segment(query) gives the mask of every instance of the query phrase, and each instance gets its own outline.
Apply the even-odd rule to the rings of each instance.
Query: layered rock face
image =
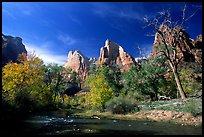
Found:
[[[177,51],[178,51],[177,56],[178,58],[182,58],[182,61],[194,61],[195,59],[193,53],[191,53],[191,49],[193,48],[192,41],[189,36],[185,31],[180,28],[174,28],[174,32],[179,33],[180,33],[181,37],[181,39],[175,44],[173,44],[174,40],[174,35],[171,30],[171,29],[165,26],[160,26],[160,30],[164,33],[165,33],[166,38],[165,39],[166,43],[167,43],[171,45],[176,45]],[[153,44],[154,46],[155,47],[159,45],[163,44],[161,35],[158,33],[155,34],[155,39]]]
[[[105,46],[100,49],[100,56],[97,62],[102,63],[104,63],[108,65],[111,65],[111,63],[114,63],[120,66],[121,67],[121,71],[126,71],[130,68],[136,63],[133,57],[128,54],[122,47],[112,41],[108,40],[105,41]]]
[[[67,68],[71,68],[72,70],[73,71],[77,73],[79,77],[83,80],[86,78],[90,65],[88,58],[82,54],[79,50],[71,50],[68,54],[67,62],[65,63],[64,67]]]
[[[202,64],[202,35],[199,35],[196,40],[191,39],[187,32],[184,32],[186,31],[182,29],[177,27],[178,28],[174,28],[175,31],[173,32],[180,33],[181,36],[179,41],[175,44],[174,44],[178,52],[177,54],[177,58],[182,58],[181,62],[182,61],[183,61],[190,62],[188,61],[196,62],[200,64]],[[174,40],[174,34],[169,30],[171,29],[165,26],[161,26],[160,29],[160,30],[166,34],[166,38],[165,39],[166,43],[171,44],[169,45],[173,44]],[[163,44],[161,35],[157,33],[155,35],[155,39],[153,44],[153,48],[156,49],[156,46]],[[157,50],[155,50],[150,54],[153,55],[157,54]]]
[[[196,40],[195,40],[192,42],[194,47],[192,50],[193,55],[194,53],[195,58],[195,62],[197,62],[201,67],[202,65],[202,35],[198,35]]]
[[[22,40],[20,37],[17,37],[7,36],[3,34],[2,35],[2,67],[6,65],[6,63],[11,62],[9,61],[16,62],[17,62],[18,55],[24,53],[28,54],[27,53],[27,52],[25,48],[25,45],[23,45]]]

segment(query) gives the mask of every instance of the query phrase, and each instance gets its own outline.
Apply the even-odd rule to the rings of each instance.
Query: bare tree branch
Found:
[[[180,63],[183,58],[183,55],[181,58],[177,59],[177,60],[175,64],[176,68],[177,67],[179,63]]]
[[[186,8],[186,4],[184,4],[183,13],[182,18],[182,22],[186,21],[185,20],[185,16]]]
[[[185,15],[187,7],[185,3],[183,10],[183,13],[181,26],[183,26],[186,21],[187,21],[195,15],[198,11],[199,10],[203,7],[198,7],[189,17],[185,17]]]

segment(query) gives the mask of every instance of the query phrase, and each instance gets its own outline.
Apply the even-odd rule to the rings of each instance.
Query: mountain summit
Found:
[[[71,68],[72,70],[73,71],[77,73],[82,79],[86,79],[85,78],[88,72],[90,64],[89,61],[89,59],[85,56],[78,50],[71,50],[70,52],[69,50],[67,61],[64,66],[66,68]]]
[[[104,63],[108,65],[110,65],[112,63],[116,64],[120,66],[121,66],[121,71],[126,71],[136,63],[133,57],[128,54],[122,47],[123,46],[121,46],[114,42],[108,39],[105,41],[105,45],[100,49],[100,55],[98,61],[100,63]]]

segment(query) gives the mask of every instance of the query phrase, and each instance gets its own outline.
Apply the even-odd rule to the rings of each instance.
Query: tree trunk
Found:
[[[55,103],[56,99],[58,90],[59,84],[59,82],[57,82],[57,84],[55,88],[54,103],[57,104]]]
[[[151,101],[155,101],[155,94],[150,94]]]
[[[158,96],[156,92],[155,95],[155,100],[158,101]]]
[[[174,65],[170,63],[170,65],[172,69],[176,82],[180,95],[182,100],[185,100],[187,98],[182,86],[178,73],[176,68],[174,67],[176,66],[172,66]]]
[[[55,90],[54,99],[54,103],[56,106],[55,100],[56,102],[56,92]]]
[[[185,100],[186,99],[186,95],[182,87],[181,82],[180,80],[177,72],[173,71],[175,78],[178,89],[182,100]]]

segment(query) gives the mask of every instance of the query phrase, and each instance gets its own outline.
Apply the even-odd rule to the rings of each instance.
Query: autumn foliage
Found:
[[[100,74],[92,75],[89,76],[86,80],[87,84],[90,89],[90,93],[86,95],[86,103],[93,107],[101,109],[104,109],[105,105],[106,102],[112,98],[114,94],[113,90],[110,86],[108,82],[107,83],[106,78],[101,72]]]
[[[47,86],[44,82],[43,71],[42,69],[43,65],[43,61],[37,57],[33,54],[27,56],[25,55],[21,55],[19,61],[21,63],[13,63],[11,62],[4,66],[2,71],[2,98],[5,102],[9,104],[15,108],[25,109],[25,108],[30,111],[39,106],[44,106],[48,104],[50,100],[49,86]]]

